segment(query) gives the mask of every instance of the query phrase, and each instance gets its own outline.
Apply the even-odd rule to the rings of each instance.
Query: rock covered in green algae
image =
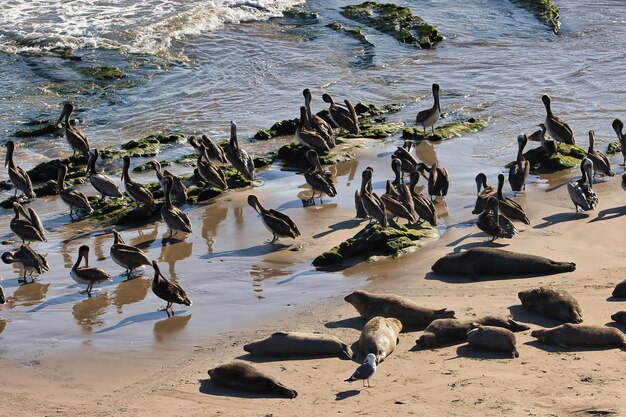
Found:
[[[96,66],[92,67],[84,67],[77,70],[82,74],[88,76],[100,81],[111,80],[119,79],[125,77],[124,73],[120,68],[109,66]]]
[[[281,160],[284,168],[299,170],[307,169],[311,166],[306,157],[306,152],[310,149],[297,142],[292,142],[281,147],[277,152],[275,158]],[[331,153],[320,153],[319,158],[322,165],[334,164],[349,161],[354,159],[357,157],[348,149],[344,149],[338,150],[336,147]]]
[[[56,136],[58,137],[64,135],[64,130],[61,126],[46,120],[30,120],[25,124],[31,128],[21,129],[14,132],[11,136],[18,137],[29,137],[52,136]]]
[[[150,135],[146,137],[127,142],[119,147],[112,146],[102,149],[99,154],[103,160],[118,158],[127,155],[131,157],[153,157],[157,155],[164,146],[182,143],[186,140],[183,134],[159,134],[157,135]]]
[[[391,256],[400,254],[402,250],[416,245],[415,242],[425,238],[434,237],[438,232],[426,223],[409,225],[401,225],[393,223],[390,227],[384,228],[378,224],[369,224],[354,236],[328,251],[320,255],[313,261],[313,265],[320,268],[336,266],[346,261],[357,261],[374,256]]]
[[[550,25],[554,33],[557,33],[560,27],[560,12],[557,6],[550,0],[513,0],[511,1],[533,12],[537,17]]]
[[[270,129],[264,129],[259,131],[255,134],[254,138],[258,140],[265,140],[270,139],[274,137],[287,135],[291,135],[295,134],[299,122],[299,118],[293,119],[288,119],[280,121],[274,123]]]
[[[431,133],[427,128],[425,136],[423,128],[419,127],[415,128],[416,127],[405,128],[402,135],[404,139],[422,140],[425,139],[433,141],[441,141],[447,139],[464,136],[464,134],[476,132],[487,126],[488,123],[478,118],[470,118],[468,119],[449,123],[439,127],[436,127],[434,133]]]
[[[384,121],[380,123],[375,122],[373,123],[364,123],[360,124],[360,132],[358,135],[344,132],[341,136],[343,138],[356,138],[379,139],[384,139],[399,131],[404,127],[404,123],[388,123]]]
[[[309,20],[318,19],[318,14],[313,12],[293,8],[283,11],[283,17],[291,19]]]
[[[439,35],[436,27],[429,24],[420,17],[415,15],[411,12],[410,8],[391,3],[380,3],[369,1],[357,5],[353,5],[342,7],[341,14],[350,19],[362,23],[379,31],[391,35],[400,42],[410,44],[420,48],[431,48],[436,43],[444,39]]]
[[[612,155],[616,154],[621,153],[621,145],[619,141],[610,142],[607,148],[607,153],[608,155]]]
[[[523,156],[531,163],[531,173],[550,173],[562,170],[576,167],[587,154],[586,150],[577,145],[560,144],[558,153],[550,156],[541,146],[527,151]],[[512,162],[506,165],[509,167],[515,162]]]
[[[376,45],[369,41],[360,28],[350,28],[344,27],[341,23],[337,22],[332,22],[326,25],[330,29],[344,33],[358,40],[362,44],[367,47],[372,47]]]

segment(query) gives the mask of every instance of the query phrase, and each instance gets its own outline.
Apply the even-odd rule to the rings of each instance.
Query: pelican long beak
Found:
[[[61,122],[65,116],[66,115],[66,111],[65,108],[64,108],[58,119],[55,124],[56,125],[58,126]]]

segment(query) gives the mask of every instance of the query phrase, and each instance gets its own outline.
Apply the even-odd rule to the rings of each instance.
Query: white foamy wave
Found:
[[[282,15],[283,10],[305,2],[302,0],[270,0],[264,1],[242,0],[142,0],[14,0],[10,2],[0,2],[0,52],[15,53],[26,51],[47,51],[62,47],[93,49],[97,48],[118,49],[128,52],[168,56],[173,42],[215,30],[229,24],[264,20]]]

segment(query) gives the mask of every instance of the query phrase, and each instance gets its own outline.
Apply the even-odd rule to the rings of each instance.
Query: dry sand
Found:
[[[347,294],[339,294],[298,311],[225,333],[191,349],[97,349],[88,345],[70,355],[60,352],[41,356],[41,360],[19,366],[7,360],[0,361],[1,390],[0,415],[21,416],[47,415],[122,416],[166,415],[171,416],[255,416],[372,415],[463,416],[472,415],[585,416],[626,414],[626,400],[621,395],[626,387],[623,364],[626,353],[619,349],[601,350],[568,350],[534,343],[529,331],[517,334],[519,358],[511,359],[484,352],[474,352],[460,345],[425,351],[412,351],[420,332],[401,333],[398,348],[379,366],[371,388],[362,388],[360,382],[350,384],[342,381],[358,366],[355,362],[337,359],[254,361],[241,348],[247,342],[280,330],[316,331],[331,333],[353,344],[364,322],[343,298]],[[575,214],[563,183],[572,173],[549,178],[549,186],[534,184],[517,197],[533,222],[530,226],[520,225],[521,234],[510,240],[491,242],[476,228],[468,206],[461,213],[450,213],[453,224],[439,240],[401,258],[356,266],[347,275],[365,273],[371,278],[365,287],[372,291],[402,294],[427,307],[455,309],[458,319],[491,314],[510,315],[534,328],[558,324],[520,309],[517,291],[541,285],[558,285],[579,299],[586,324],[609,324],[611,314],[626,307],[626,303],[609,300],[614,285],[626,278],[626,239],[624,235],[626,196],[617,176],[594,186],[601,200],[597,212]],[[436,276],[429,272],[432,264],[444,254],[476,246],[499,247],[577,263],[576,272],[531,278],[473,281],[461,278]],[[218,388],[208,380],[207,370],[237,358],[253,361],[256,366],[300,393],[296,399],[269,398]]]

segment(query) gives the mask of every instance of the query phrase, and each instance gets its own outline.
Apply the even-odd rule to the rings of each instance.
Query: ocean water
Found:
[[[105,147],[156,132],[206,133],[216,139],[227,139],[230,120],[237,121],[242,142],[277,120],[296,117],[305,86],[313,91],[313,109],[322,109],[321,93],[377,104],[400,103],[406,107],[389,119],[412,125],[416,112],[431,105],[430,86],[435,81],[442,86],[442,108],[448,117],[475,115],[490,122],[484,131],[437,145],[423,144],[418,151],[448,168],[453,178],[448,203],[448,216],[440,221],[440,231],[467,217],[466,206],[472,202],[473,177],[481,170],[493,178],[516,153],[516,135],[533,132],[544,117],[541,94],[551,94],[554,112],[571,123],[580,144],[586,147],[588,130],[595,129],[601,151],[615,137],[610,124],[615,117],[626,118],[625,30],[626,4],[618,0],[556,2],[561,9],[562,27],[558,36],[526,10],[506,0],[400,2],[437,27],[446,39],[431,50],[418,50],[340,16],[339,8],[354,2],[284,1],[32,1],[2,2],[0,12],[0,129],[5,140],[14,139],[18,144],[16,159],[23,168],[71,153],[64,138],[12,139],[11,134],[30,120],[56,120],[65,100],[77,104],[75,118],[94,146]],[[5,265],[0,268],[9,302],[0,309],[2,351],[16,353],[45,347],[74,346],[87,341],[96,345],[112,345],[130,341],[141,347],[172,341],[190,345],[237,322],[248,322],[261,315],[278,313],[362,285],[368,276],[315,272],[307,259],[287,263],[263,243],[264,229],[243,198],[232,193],[210,204],[187,209],[196,230],[182,241],[169,244],[162,239],[167,230],[160,222],[122,232],[127,241],[142,245],[191,295],[195,303],[172,322],[155,312],[160,303],[150,292],[148,278],[125,282],[118,276],[92,299],[85,299],[68,275],[79,245],[91,245],[93,262],[115,274],[119,268],[107,256],[112,236],[88,221],[69,224],[66,207],[53,196],[33,202],[49,232],[49,243],[35,246],[56,267],[33,284],[18,287],[15,272]],[[328,223],[353,211],[351,197],[364,165],[387,166],[388,154],[402,141],[396,137],[369,145],[360,161],[337,165],[339,196],[326,206],[303,209],[297,195],[305,189],[303,177],[271,167],[258,175],[265,185],[253,191],[266,196],[268,206],[277,207],[304,223],[316,215]],[[113,82],[99,83],[81,73],[84,68],[108,65],[122,68],[126,77]],[[362,28],[373,48],[325,26],[331,22]],[[294,8],[318,14],[316,19],[284,17],[282,12]],[[12,212],[0,212],[1,233],[10,239],[8,225]],[[70,47],[81,60],[60,59],[54,51]],[[168,160],[192,150],[182,146],[158,156]],[[249,149],[259,154],[274,144],[249,144]],[[232,307],[237,313],[227,319],[209,321]],[[389,174],[381,170],[374,177],[380,187]],[[139,181],[153,181],[151,174],[137,176]],[[189,171],[189,167],[173,167],[176,172]],[[547,179],[533,176],[534,183]]]

